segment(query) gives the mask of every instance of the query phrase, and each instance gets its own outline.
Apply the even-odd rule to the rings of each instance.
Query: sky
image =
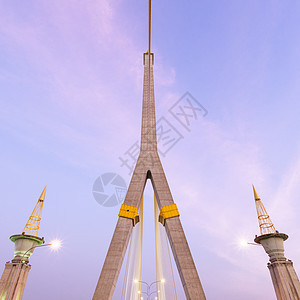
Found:
[[[265,0],[223,1],[175,1],[153,1],[152,49],[155,55],[154,74],[157,119],[166,118],[182,137],[161,159],[207,299],[274,299],[275,295],[267,266],[268,257],[261,247],[240,248],[240,240],[252,241],[259,231],[251,183],[255,186],[277,230],[290,236],[285,243],[286,257],[293,260],[296,271],[300,271],[299,233],[300,193],[300,37],[300,1]],[[0,270],[13,256],[13,244],[8,237],[21,232],[45,185],[47,190],[39,235],[49,242],[57,237],[64,244],[58,253],[46,248],[36,249],[30,261],[32,266],[23,299],[28,300],[72,299],[79,300],[91,299],[95,288],[116,223],[120,205],[105,207],[97,202],[92,192],[95,180],[108,172],[120,175],[128,186],[130,179],[129,170],[119,161],[140,137],[143,69],[143,54],[147,48],[147,1],[98,0],[78,1],[0,1],[0,131],[1,135],[0,176],[1,203],[0,234]],[[153,191],[149,183],[145,192],[144,224],[143,281],[155,282],[154,256]],[[191,123],[188,131],[173,117],[170,110],[187,91],[208,112]],[[120,299],[121,277],[113,299]],[[184,299],[178,282],[180,299]]]

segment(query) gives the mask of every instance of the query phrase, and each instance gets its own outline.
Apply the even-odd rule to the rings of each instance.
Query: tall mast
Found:
[[[148,52],[151,53],[151,11],[152,7],[151,7],[152,5],[151,0],[149,0],[149,37]]]
[[[148,49],[144,55],[144,72],[143,95],[142,122],[141,143],[141,154],[143,150],[153,151],[157,151],[156,126],[155,107],[154,90],[153,67],[153,63],[154,55],[151,51],[151,4],[151,0],[149,0],[148,29]]]

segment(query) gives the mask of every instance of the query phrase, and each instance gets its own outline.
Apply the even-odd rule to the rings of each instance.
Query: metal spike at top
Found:
[[[45,198],[46,187],[48,187],[46,185],[34,209],[25,226],[23,230],[22,234],[36,236],[38,236],[38,232],[40,225],[41,218],[44,200]]]
[[[260,198],[257,193],[255,189],[254,185],[252,185],[254,193],[254,197],[256,201],[260,200]]]
[[[142,119],[141,142],[141,153],[144,151],[157,151],[156,121],[155,112],[154,86],[153,69],[154,55],[151,51],[151,0],[149,0],[149,17],[148,22],[149,26],[148,39],[148,48],[144,55],[144,71],[143,92]]]
[[[39,199],[39,201],[44,201],[46,189],[47,187],[47,185],[46,185]]]
[[[273,233],[276,233],[276,231],[275,227],[272,222],[262,202],[255,189],[254,185],[252,185],[253,189],[256,207],[261,235]]]
[[[151,5],[151,0],[149,0],[149,38],[148,36],[149,40],[148,52],[151,53],[151,9],[152,3]]]

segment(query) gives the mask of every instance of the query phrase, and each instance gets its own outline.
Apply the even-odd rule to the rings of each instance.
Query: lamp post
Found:
[[[147,287],[147,292],[138,291],[138,294],[142,295],[141,294],[143,293],[147,295],[147,300],[150,300],[150,296],[155,293],[159,293],[159,291],[155,290],[157,291],[151,292],[151,288],[154,284],[161,283],[165,283],[165,279],[160,279],[162,280],[155,281],[150,284],[148,284],[148,283],[144,281],[134,280],[135,283],[141,283],[146,285]]]
[[[58,249],[60,246],[60,242],[58,241],[53,241],[52,243],[37,245],[30,248],[22,255],[21,262],[22,263],[28,264],[29,261],[27,261],[27,262],[23,260],[23,259],[27,253],[36,248],[44,247],[49,246],[50,246],[54,249]]]

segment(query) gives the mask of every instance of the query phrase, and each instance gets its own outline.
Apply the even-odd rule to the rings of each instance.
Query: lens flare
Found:
[[[61,244],[62,244],[60,240],[54,240],[49,244],[51,244],[51,248],[54,250],[59,250],[57,249],[61,248]]]
[[[240,244],[242,247],[246,247],[250,244],[245,240],[241,240],[240,243]]]

